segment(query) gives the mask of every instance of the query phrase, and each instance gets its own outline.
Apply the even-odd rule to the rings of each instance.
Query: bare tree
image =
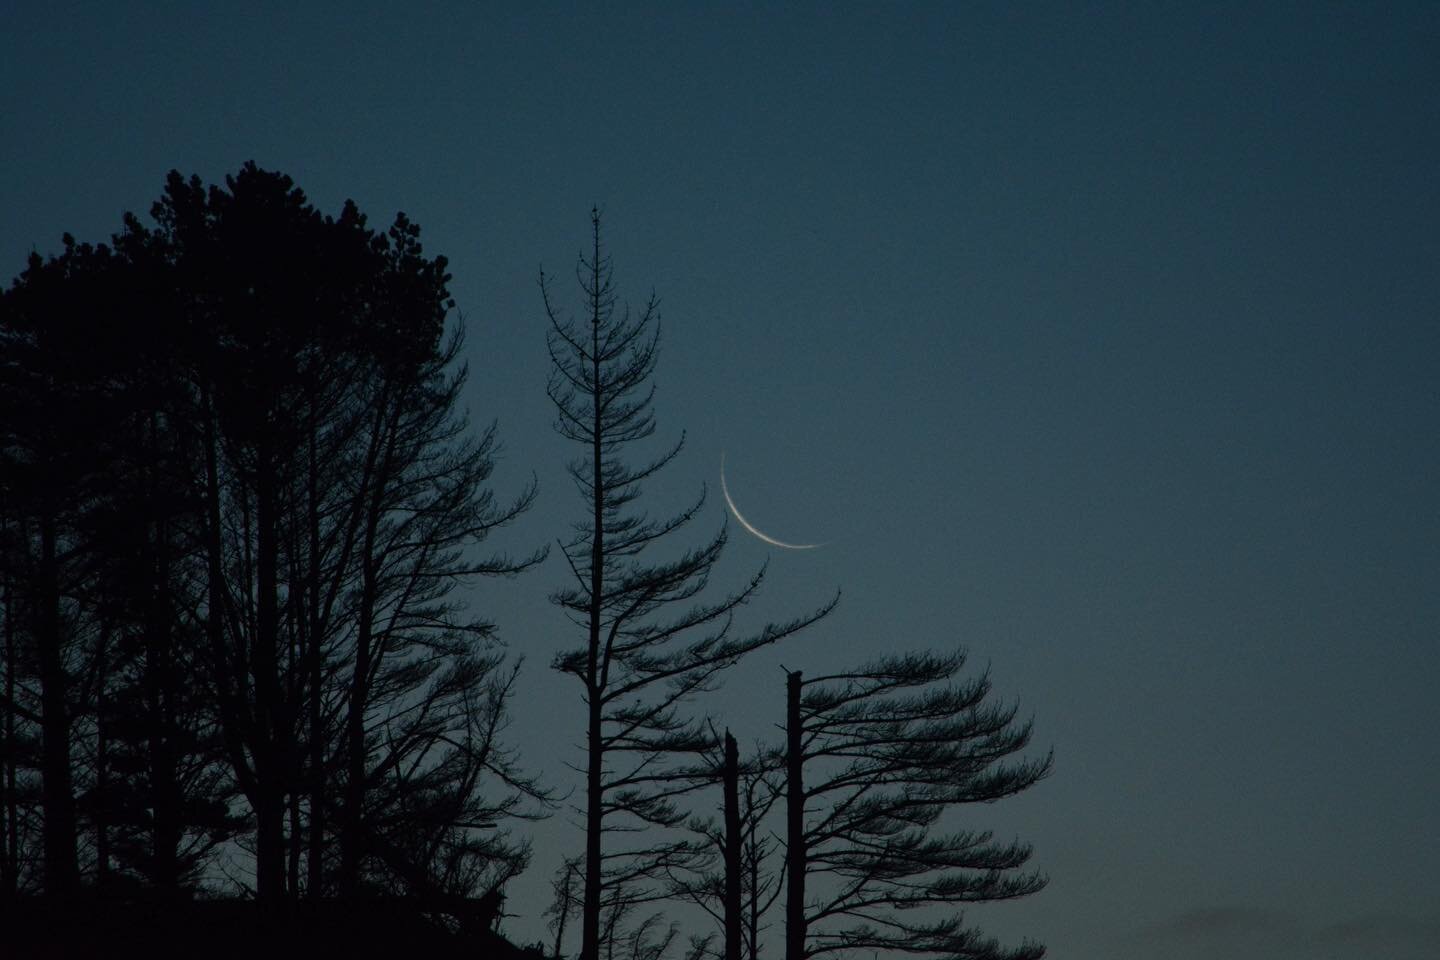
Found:
[[[1016,723],[1016,707],[991,703],[989,675],[952,683],[965,660],[960,653],[885,656],[852,671],[807,679],[797,670],[787,676],[786,817],[786,960],[795,960],[856,950],[888,950],[969,960],[1039,960],[1045,948],[1030,941],[1008,950],[970,925],[956,908],[972,903],[1021,897],[1041,890],[1046,879],[1025,867],[1032,849],[1022,842],[998,842],[988,830],[944,830],[940,819],[951,807],[996,801],[1028,789],[1050,771],[1050,756],[1035,761],[1016,757],[1030,743],[1031,723]]]
[[[359,889],[365,852],[377,830],[389,830],[405,820],[462,830],[521,813],[524,800],[545,801],[545,794],[500,745],[499,735],[514,676],[504,674],[491,623],[470,616],[452,599],[454,586],[482,576],[513,576],[541,560],[542,552],[519,559],[475,556],[474,546],[524,511],[533,500],[533,485],[511,504],[496,504],[484,485],[493,467],[494,427],[472,440],[464,437],[465,421],[454,414],[465,372],[449,373],[461,344],[455,336],[414,384],[393,384],[371,409],[358,488],[342,509],[353,512],[358,534],[353,550],[356,565],[346,579],[351,595],[336,651],[346,663],[339,713],[345,773],[338,819],[341,891],[354,894]],[[482,776],[497,780],[506,796],[477,806]],[[426,799],[417,807],[405,796],[409,790]],[[482,850],[467,841],[455,849]]]
[[[761,934],[767,928],[762,920],[782,890],[781,875],[770,868],[769,861],[776,842],[766,824],[766,817],[784,793],[775,781],[776,774],[783,772],[783,755],[758,743],[742,763],[737,743],[727,730],[723,737],[716,737],[716,748],[702,755],[700,769],[707,780],[721,785],[721,818],[694,817],[687,826],[703,839],[699,849],[707,853],[670,878],[674,897],[694,904],[707,914],[723,934],[721,951],[710,955],[727,960],[757,960]]]
[[[674,517],[654,521],[635,507],[643,486],[680,453],[683,439],[635,467],[625,455],[655,432],[651,406],[659,333],[658,303],[653,294],[638,314],[618,308],[609,259],[602,253],[600,213],[592,209],[590,253],[580,257],[576,276],[584,297],[584,320],[562,319],[543,271],[539,284],[550,325],[548,343],[552,365],[548,393],[556,409],[556,430],[583,450],[568,469],[588,510],[562,548],[574,581],[552,597],[584,634],[580,644],[556,657],[554,667],[579,679],[587,709],[586,749],[585,864],[581,915],[583,960],[599,960],[602,941],[601,913],[609,893],[625,888],[624,902],[634,904],[666,896],[664,886],[650,884],[693,853],[690,843],[654,829],[681,825],[686,815],[678,800],[697,783],[674,766],[675,758],[703,749],[712,741],[704,725],[680,712],[686,699],[713,686],[718,674],[748,653],[802,629],[828,612],[834,601],[809,614],[750,633],[734,630],[734,613],[756,595],[765,574],[762,568],[739,590],[712,601],[701,597],[727,540],[723,529],[701,546],[657,562],[650,552],[697,517],[705,495]],[[613,842],[621,835],[651,838],[622,848]]]
[[[583,857],[569,857],[564,860],[558,873],[552,880],[552,900],[544,914],[550,917],[548,928],[556,934],[552,954],[556,958],[562,957],[564,937],[569,918],[580,906],[580,891],[578,881],[583,865]]]

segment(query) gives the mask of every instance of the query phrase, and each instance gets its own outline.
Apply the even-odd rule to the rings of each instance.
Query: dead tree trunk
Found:
[[[742,943],[741,827],[739,805],[739,767],[737,742],[727,729],[724,738],[723,792],[724,796],[725,844],[724,852],[725,874],[724,925],[725,931],[725,960],[741,960]]]
[[[794,671],[787,674],[786,766],[787,772],[786,804],[787,822],[786,858],[787,886],[785,940],[785,960],[804,960],[806,937],[805,910],[805,885],[806,863],[804,840],[803,736],[801,722],[802,672]]]

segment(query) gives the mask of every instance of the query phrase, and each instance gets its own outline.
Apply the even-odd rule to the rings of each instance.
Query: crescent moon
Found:
[[[744,529],[759,539],[774,546],[786,549],[799,550],[808,550],[817,548],[824,545],[823,543],[805,544],[788,543],[769,536],[758,529],[743,516],[736,506],[728,490],[724,473],[724,454],[722,451],[720,469],[720,478],[723,496],[731,512]]]

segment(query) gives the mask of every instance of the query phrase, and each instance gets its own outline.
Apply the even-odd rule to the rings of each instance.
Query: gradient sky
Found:
[[[472,415],[501,423],[500,492],[539,476],[538,506],[496,543],[522,552],[560,536],[583,508],[560,469],[572,452],[551,432],[538,267],[568,278],[598,201],[623,294],[662,297],[666,339],[657,378],[660,436],[687,435],[686,453],[651,491],[657,513],[709,488],[701,538],[725,521],[717,476],[723,450],[731,492],[750,520],[779,539],[829,544],[810,552],[773,551],[738,528],[718,580],[736,584],[769,555],[770,581],[753,621],[800,612],[843,587],[842,607],[819,628],[744,665],[714,705],[751,736],[782,716],[783,665],[817,671],[891,649],[961,644],[1036,721],[1038,743],[1055,748],[1055,774],[1021,799],[966,812],[966,822],[1032,840],[1051,887],[1025,902],[975,908],[972,918],[1001,937],[1035,936],[1063,960],[1431,958],[1440,939],[1440,696],[1440,6],[1399,4],[616,6],[519,12],[474,4],[370,4],[11,4],[0,17],[0,267],[8,282],[31,249],[57,251],[62,230],[100,241],[156,198],[171,167],[215,182],[247,160],[291,174],[324,211],[352,196],[378,225],[402,209],[423,226],[427,249],[451,258],[454,296],[468,321]],[[546,665],[574,636],[544,598],[565,575],[557,556],[538,574],[474,592],[527,665],[512,738],[553,784],[568,785],[583,725],[578,686]],[[535,940],[549,872],[579,838],[564,814],[536,827],[536,862],[510,893],[508,934]]]

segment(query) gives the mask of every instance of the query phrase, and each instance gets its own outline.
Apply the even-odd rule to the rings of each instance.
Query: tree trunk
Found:
[[[296,743],[294,738],[300,736],[298,711],[289,705],[298,705],[303,694],[297,687],[303,675],[301,666],[305,653],[301,646],[306,631],[302,609],[303,592],[298,586],[301,578],[297,569],[298,545],[293,529],[287,553],[290,562],[287,576],[286,617],[290,627],[286,632],[286,662],[280,675],[283,679],[282,688],[289,692],[286,697],[285,775],[288,788],[287,877],[287,890],[292,901],[299,899],[302,855],[302,794],[303,772],[301,767],[304,745]],[[291,497],[293,503],[294,493],[292,488]]]
[[[96,888],[103,891],[109,886],[110,872],[110,838],[109,823],[114,801],[110,795],[109,774],[109,741],[110,737],[109,708],[106,695],[109,682],[108,664],[109,634],[103,627],[96,648],[95,683],[96,694],[95,711],[95,737],[93,827],[95,840]]]
[[[803,674],[799,670],[787,674],[787,746],[786,757],[787,779],[786,799],[787,829],[786,853],[787,861],[787,889],[785,939],[785,960],[806,960],[805,896],[806,856],[804,834],[803,742],[800,705]]]
[[[320,605],[320,543],[316,444],[315,403],[312,389],[309,401],[307,492],[308,550],[307,605],[309,676],[309,710],[308,729],[310,740],[309,860],[307,867],[307,890],[312,899],[318,899],[324,895],[323,850],[325,827],[325,737],[322,706],[322,635]]]
[[[56,897],[74,893],[79,885],[76,834],[76,817],[70,761],[71,719],[68,712],[68,682],[62,650],[59,575],[56,553],[56,519],[48,509],[40,520],[41,552],[38,574],[39,604],[37,630],[42,706],[42,768],[43,858],[46,893]]]
[[[602,382],[599,355],[599,330],[601,321],[599,235],[598,213],[592,210],[594,248],[592,260],[592,338],[591,351],[594,391],[592,399],[593,421],[591,425],[592,488],[593,496],[587,684],[589,714],[587,732],[588,763],[587,772],[586,868],[582,920],[582,946],[580,960],[598,960],[602,878],[601,859],[603,744],[602,728],[604,684],[600,645],[604,582],[604,512],[605,506],[602,446],[603,398],[599,386]]]
[[[375,613],[379,589],[375,564],[376,541],[381,517],[381,492],[384,483],[379,480],[367,510],[361,557],[361,594],[358,613],[357,636],[346,718],[346,752],[347,774],[342,814],[340,883],[343,895],[355,895],[359,888],[364,804],[367,772],[365,738],[365,717],[369,696],[369,680],[374,667],[372,660]],[[376,440],[383,432],[382,413],[377,413]]]
[[[565,867],[566,871],[559,892],[559,913],[557,917],[555,943],[553,951],[553,955],[556,960],[560,960],[565,930],[569,914],[573,892],[573,881],[575,870],[575,864],[573,860],[566,859]]]
[[[15,673],[17,662],[14,623],[15,616],[13,584],[7,567],[4,573],[5,643],[5,694],[7,706],[4,719],[5,744],[3,777],[4,793],[3,815],[0,819],[4,826],[3,837],[0,837],[4,855],[0,859],[5,871],[0,879],[4,895],[13,896],[18,890],[18,861],[19,847],[16,744],[15,735],[15,700],[16,690]]]
[[[748,901],[748,960],[758,960],[758,947],[760,928],[759,920],[760,914],[760,873],[761,853],[755,834],[757,826],[752,814],[752,819],[748,829],[747,848],[747,863],[750,886]]]
[[[153,882],[163,889],[176,889],[180,883],[179,852],[182,838],[180,786],[178,780],[175,735],[178,679],[175,675],[169,590],[170,566],[168,552],[168,531],[163,521],[156,523],[152,594],[148,612],[146,666],[150,719],[149,760],[153,816]]]
[[[727,729],[724,736],[723,795],[725,830],[724,838],[725,888],[724,915],[725,941],[725,960],[741,960],[742,948],[742,881],[741,847],[742,843],[739,804],[739,767],[737,742]]]
[[[212,401],[208,385],[203,380],[200,387],[204,424],[205,465],[205,539],[207,588],[205,634],[214,673],[223,742],[238,784],[245,795],[253,800],[256,792],[253,768],[245,753],[244,741],[254,730],[253,710],[247,695],[246,666],[243,643],[236,637],[233,654],[227,647],[227,607],[224,576],[219,447]]]
[[[302,795],[298,789],[291,789],[288,809],[289,822],[288,843],[288,888],[292,898],[298,899],[300,888],[300,878],[302,823],[301,807]]]
[[[273,908],[283,902],[286,884],[284,774],[280,745],[284,733],[278,728],[282,712],[277,671],[279,635],[278,596],[278,515],[273,464],[270,457],[262,452],[258,458],[256,490],[256,565],[257,617],[253,655],[256,732],[255,740],[256,806],[256,894],[262,905]]]
[[[341,816],[339,883],[342,895],[354,896],[359,889],[366,768],[365,733],[365,712],[367,679],[370,671],[371,615],[373,580],[367,564],[362,591],[361,612],[346,714],[346,771],[345,790]]]
[[[599,948],[601,881],[601,835],[602,823],[601,794],[602,760],[601,727],[601,705],[597,694],[592,694],[589,706],[587,785],[586,854],[582,918],[582,943],[580,960],[596,960],[599,956]]]

